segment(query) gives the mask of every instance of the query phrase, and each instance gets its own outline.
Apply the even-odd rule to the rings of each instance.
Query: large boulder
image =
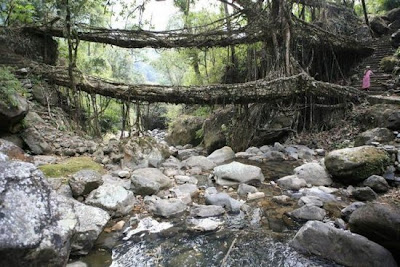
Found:
[[[400,262],[400,207],[396,204],[369,203],[357,209],[351,214],[349,222],[350,230],[355,233],[362,235],[386,248],[391,252],[398,262]],[[381,266],[386,266],[382,264]]]
[[[42,133],[41,133],[36,129],[32,127],[28,127],[22,131],[21,136],[22,138],[33,154],[39,155],[48,154],[52,151],[51,147],[47,142],[44,137]]]
[[[224,186],[227,185],[236,185],[242,183],[259,182],[263,182],[265,178],[260,167],[248,165],[237,162],[233,162],[231,163],[215,167],[213,173],[217,184]]]
[[[361,182],[370,176],[375,174],[378,175],[383,172],[390,162],[390,158],[386,152],[375,147],[369,146],[361,146],[362,147],[340,149],[330,152],[325,158],[325,165],[328,171],[336,181],[348,184],[352,184]]]
[[[116,217],[123,216],[127,214],[132,210],[134,205],[136,204],[136,200],[132,192],[127,190],[123,186],[106,183],[91,192],[86,199],[84,203],[101,208],[107,211],[111,216]]]
[[[132,189],[136,194],[145,195],[150,195],[158,193],[161,189],[166,189],[172,186],[172,180],[163,174],[159,169],[151,168],[144,168],[142,169],[138,169],[133,172],[131,176],[131,180],[132,184],[131,185]]]
[[[87,169],[89,170],[82,170],[74,174],[69,180],[69,184],[71,188],[74,197],[83,196],[87,195],[88,194],[92,191],[96,189],[101,185],[103,184],[103,182],[101,174],[96,171]]]
[[[386,128],[376,128],[369,130],[362,133],[357,136],[355,140],[355,146],[371,145],[373,141],[374,142],[385,143],[394,140],[394,136],[392,131]]]
[[[379,35],[386,34],[389,30],[388,26],[385,20],[380,17],[374,17],[370,22],[371,29],[377,34]]]
[[[123,154],[123,158],[121,163],[122,167],[134,168],[143,167],[141,168],[149,167],[153,167],[157,168],[164,160],[170,156],[170,152],[168,146],[165,145],[158,142],[153,138],[149,136],[145,136],[143,137],[137,137],[129,139],[126,143],[122,144],[122,148],[120,150]]]
[[[386,14],[386,16],[390,22],[392,22],[396,20],[399,20],[400,18],[400,8],[396,8],[391,10]]]
[[[207,153],[211,153],[215,150],[224,147],[227,143],[226,137],[228,129],[227,129],[231,122],[231,120],[235,113],[232,108],[228,108],[220,111],[217,111],[207,119],[204,121],[203,128],[203,142],[204,146],[207,151]]]
[[[173,122],[170,126],[168,130],[168,134],[166,138],[167,142],[172,145],[184,145],[189,144],[196,145],[200,144],[201,140],[201,135],[199,135],[199,132],[202,128],[203,123],[203,119],[199,117],[191,116],[186,116]]]
[[[354,266],[377,267],[381,266],[390,267],[395,267],[397,265],[390,252],[383,247],[369,240],[363,236],[355,234],[335,228],[327,224],[317,221],[309,221],[299,230],[290,244],[293,247],[302,253],[309,254],[313,254],[336,262],[346,266]]]
[[[29,108],[28,104],[25,98],[24,98],[15,92],[8,93],[8,88],[4,87],[3,81],[0,81],[0,132],[5,132],[10,131],[12,127],[18,123],[25,117],[28,112]]]
[[[33,164],[21,162],[0,162],[0,198],[1,202],[0,219],[0,266],[65,266],[68,259],[71,247],[70,240],[74,233],[74,230],[78,222],[71,203],[68,199],[56,194],[45,180],[41,171],[37,170]]]
[[[306,163],[294,169],[295,174],[298,178],[303,179],[309,184],[317,186],[322,186],[331,185],[332,181],[329,175],[324,167],[317,163]]]
[[[75,213],[77,214],[78,224],[76,228],[76,232],[73,238],[71,248],[72,246],[71,254],[76,255],[85,255],[89,253],[98,237],[104,228],[107,223],[110,219],[109,214],[105,211],[99,208],[91,206],[85,205],[77,201],[73,201]]]
[[[207,157],[208,159],[212,161],[216,164],[218,165],[222,163],[232,159],[235,158],[235,154],[233,150],[229,147],[227,146],[223,147],[223,148],[216,150]]]
[[[183,161],[184,164],[189,167],[199,167],[203,170],[210,170],[217,166],[216,165],[213,161],[209,159],[204,156],[193,156]]]

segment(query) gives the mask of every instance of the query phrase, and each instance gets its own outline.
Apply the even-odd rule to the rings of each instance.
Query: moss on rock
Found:
[[[40,166],[39,169],[43,172],[46,177],[64,177],[75,173],[81,170],[85,169],[89,169],[94,170],[100,172],[104,171],[103,167],[99,164],[95,162],[89,157],[74,157],[66,160],[62,162],[55,164],[49,164]]]

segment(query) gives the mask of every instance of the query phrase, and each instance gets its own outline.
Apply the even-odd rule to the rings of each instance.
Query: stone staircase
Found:
[[[392,78],[391,74],[384,73],[380,68],[380,62],[384,57],[391,56],[395,53],[396,49],[392,47],[391,42],[391,35],[386,35],[379,38],[373,39],[372,46],[375,51],[371,56],[367,58],[361,63],[359,72],[358,74],[359,78],[353,86],[357,88],[361,88],[364,71],[366,66],[370,66],[374,74],[371,78],[371,85],[369,93],[374,95],[386,93],[387,88],[385,85],[388,80]]]

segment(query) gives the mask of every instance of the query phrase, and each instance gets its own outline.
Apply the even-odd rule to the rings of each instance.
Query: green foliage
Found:
[[[169,125],[177,118],[182,115],[182,105],[168,105],[167,107],[167,111],[165,115],[163,116],[165,117],[168,124]]]
[[[20,82],[14,75],[10,70],[9,68],[1,67],[0,68],[0,101],[6,105],[16,106],[17,104],[15,99],[14,98],[15,93],[24,95],[26,92],[23,88]]]
[[[44,174],[47,177],[65,177],[73,174],[81,170],[85,169],[89,169],[94,170],[100,172],[104,171],[103,167],[99,164],[95,162],[89,157],[74,157],[66,160],[62,162],[55,164],[42,165],[39,168]]]
[[[198,130],[197,130],[195,134],[196,139],[203,139],[204,135],[204,129],[202,128]]]
[[[399,62],[399,61],[396,57],[390,56],[383,58],[380,63],[380,68],[385,72],[389,73],[393,71],[396,66]]]
[[[200,117],[205,117],[209,116],[212,110],[210,106],[204,106],[197,108],[192,114],[193,116]]]

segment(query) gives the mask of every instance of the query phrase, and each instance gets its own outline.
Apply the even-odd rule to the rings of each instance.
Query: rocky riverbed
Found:
[[[397,146],[378,143],[328,152],[322,149],[312,149],[299,145],[285,145],[277,143],[271,146],[254,147],[235,153],[229,146],[218,149],[209,155],[200,147],[184,146],[170,147],[163,141],[164,133],[155,130],[148,136],[121,142],[113,139],[92,154],[92,158],[105,168],[96,169],[90,168],[57,177],[45,177],[38,167],[56,166],[66,160],[60,156],[30,156],[10,142],[0,139],[0,193],[2,204],[1,260],[2,266],[36,265],[61,266],[146,266],[332,266],[338,265],[357,266],[361,261],[364,266],[397,266],[393,258],[398,250],[399,208],[391,199],[398,199],[397,189],[396,164],[399,151]],[[112,160],[112,155],[117,155],[118,160]]]

